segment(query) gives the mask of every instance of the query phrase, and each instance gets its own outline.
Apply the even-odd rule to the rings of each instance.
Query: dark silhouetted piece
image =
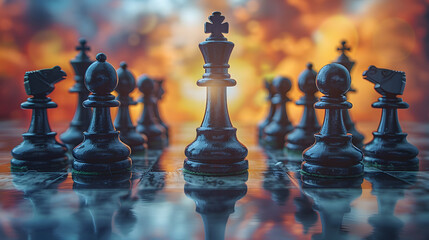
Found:
[[[58,105],[50,100],[52,99],[46,96],[54,90],[54,85],[65,78],[66,74],[58,65],[50,69],[46,69],[28,72],[25,73],[24,82],[25,90],[28,95],[34,96],[27,99],[27,101],[21,104],[21,109],[32,109],[32,117],[29,129],[26,133],[22,134],[24,141],[13,149],[11,153],[13,157],[11,161],[11,167],[13,171],[25,171],[29,170],[54,171],[62,169],[66,167],[68,158],[66,157],[67,148],[56,140],[56,132],[51,131],[48,120],[47,113],[47,108],[56,108]]]
[[[154,80],[155,86],[155,88],[154,93],[155,91],[154,98],[154,116],[156,120],[164,132],[165,134],[166,145],[168,145],[169,137],[169,127],[162,119],[159,112],[159,102],[162,98],[165,92],[164,88],[163,87],[164,80],[162,79],[156,79],[158,80]]]
[[[272,101],[272,97],[273,97],[275,93],[274,88],[272,84],[272,81],[268,81],[267,79],[264,79],[264,84],[266,91],[267,89],[268,95],[266,99],[268,103],[269,101],[270,106],[269,111],[267,116],[258,126],[258,140],[261,142],[260,140],[263,139],[264,135],[264,130],[267,125],[271,122],[275,112],[276,106]]]
[[[75,83],[73,87],[68,92],[74,93],[78,93],[78,98],[76,110],[73,118],[70,123],[70,127],[62,134],[60,136],[61,141],[65,143],[67,147],[71,150],[76,146],[82,142],[84,138],[83,132],[87,130],[90,124],[92,111],[91,108],[84,108],[82,104],[84,100],[88,99],[89,92],[87,88],[85,87],[84,82],[85,73],[87,69],[93,62],[87,55],[86,52],[90,50],[85,39],[81,38],[79,41],[80,45],[76,47],[76,50],[79,51],[78,55],[72,60],[70,62],[75,72]]]
[[[361,148],[363,147],[363,143],[364,137],[361,133],[356,130],[355,125],[352,120],[348,109],[344,109],[343,112],[343,116],[344,122],[347,132],[352,134],[353,138],[352,137],[352,142],[356,147]],[[346,46],[347,42],[346,41],[342,41],[341,43],[341,47],[337,48],[337,50],[341,52],[341,55],[334,62],[334,63],[338,63],[346,67],[349,72],[350,73],[355,64],[355,62],[350,60],[348,56],[346,55],[346,51],[350,51],[351,49],[350,47]],[[351,85],[350,88],[348,92],[356,92],[356,91]]]
[[[291,123],[288,118],[286,103],[291,100],[287,97],[287,92],[289,92],[292,86],[292,84],[289,78],[278,76],[273,81],[273,86],[276,92],[271,101],[276,107],[274,115],[271,122],[265,127],[264,132],[264,138],[263,143],[266,148],[271,149],[282,149],[285,144],[285,139],[286,135],[294,129],[293,125]]]
[[[162,129],[160,129],[154,115],[154,101],[153,97],[155,84],[153,80],[146,75],[141,75],[138,80],[138,89],[143,93],[143,97],[139,100],[144,104],[144,106],[141,117],[138,122],[137,127],[137,131],[146,135],[147,137],[148,149],[163,149],[164,146],[163,133]]]
[[[350,75],[346,68],[339,64],[333,63],[325,66],[320,70],[317,76],[317,87],[325,96],[321,97],[319,102],[315,103],[315,107],[319,109],[326,109],[323,125],[319,133],[315,135],[315,144],[304,151],[303,156],[304,161],[301,166],[301,170],[303,174],[315,177],[330,178],[337,178],[358,177],[363,175],[362,152],[351,143],[352,136],[346,132],[342,116],[343,110],[351,108],[352,104],[347,101],[344,95],[350,87]]]
[[[96,57],[97,61],[92,64],[88,69],[85,76],[85,85],[92,94],[83,103],[84,107],[93,107],[93,114],[91,122],[87,132],[84,132],[84,141],[73,150],[73,155],[75,159],[73,163],[73,179],[77,182],[84,182],[89,181],[94,177],[109,177],[107,178],[129,179],[130,175],[131,161],[129,157],[130,153],[130,148],[119,140],[119,134],[115,129],[112,123],[110,112],[110,107],[118,107],[119,103],[111,93],[116,87],[118,83],[117,73],[112,65],[106,61],[106,54],[100,53]]]
[[[320,126],[317,119],[314,107],[314,103],[318,100],[315,94],[318,90],[315,82],[317,73],[313,68],[313,64],[309,63],[307,65],[307,69],[302,72],[298,78],[298,82],[299,88],[305,95],[300,98],[296,103],[296,105],[303,105],[304,109],[302,117],[300,122],[295,128],[287,137],[287,142],[286,147],[290,150],[302,151],[310,146],[314,143],[314,134],[320,130]]]
[[[376,102],[372,104],[372,108],[382,108],[382,113],[380,123],[377,131],[373,133],[373,140],[364,146],[364,162],[368,164],[384,170],[417,170],[419,162],[417,158],[418,153],[418,149],[407,141],[407,134],[402,132],[397,113],[397,109],[405,109],[410,106],[396,95],[402,95],[405,87],[406,78],[404,72],[376,68],[375,66],[370,66],[368,70],[363,73],[363,78],[375,84],[375,90],[383,96]]]
[[[248,167],[248,163],[245,159],[248,152],[246,147],[237,140],[236,134],[236,130],[232,125],[228,113],[226,93],[226,87],[236,85],[236,81],[230,78],[228,71],[229,66],[228,61],[234,45],[233,43],[226,40],[221,33],[228,33],[228,24],[222,23],[224,19],[220,12],[215,12],[208,18],[212,23],[205,23],[206,33],[211,33],[210,37],[205,41],[200,43],[199,47],[203,55],[205,63],[204,65],[205,71],[203,78],[197,81],[197,85],[207,87],[207,96],[205,116],[201,125],[197,130],[197,137],[191,144],[186,147],[185,154],[187,158],[184,163],[184,170],[189,173],[205,175],[230,175],[239,174],[247,171]]]
[[[127,65],[125,62],[121,62],[120,67],[117,71],[118,77],[118,85],[115,90],[118,94],[117,100],[119,100],[120,104],[117,115],[115,119],[114,124],[115,128],[120,132],[120,139],[132,149],[132,153],[136,153],[141,152],[145,150],[144,144],[145,140],[140,134],[136,132],[136,129],[131,120],[129,109],[129,105],[134,105],[138,104],[128,95],[136,88],[136,82],[134,77],[132,73],[127,69]]]

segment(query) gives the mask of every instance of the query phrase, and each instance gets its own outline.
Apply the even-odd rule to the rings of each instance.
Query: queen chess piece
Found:
[[[184,171],[189,173],[203,175],[235,175],[247,172],[248,167],[248,163],[245,159],[248,152],[246,147],[237,140],[236,133],[236,129],[232,125],[228,113],[226,93],[226,87],[236,86],[236,81],[230,78],[228,71],[229,66],[228,61],[234,45],[225,38],[222,33],[228,33],[228,23],[222,23],[225,18],[220,12],[213,12],[209,19],[211,23],[205,23],[205,33],[212,34],[204,41],[198,45],[203,55],[205,72],[202,79],[198,80],[197,85],[207,87],[207,96],[206,109],[203,121],[201,125],[197,130],[197,136],[195,140],[185,148],[185,154],[187,158],[184,162]]]
[[[84,82],[85,73],[87,69],[93,62],[87,55],[86,52],[90,50],[85,39],[81,38],[79,41],[79,46],[76,47],[76,50],[79,51],[78,55],[72,60],[70,62],[75,72],[75,83],[73,87],[68,92],[74,93],[78,93],[78,100],[76,110],[73,118],[70,123],[70,127],[63,133],[60,136],[61,141],[66,144],[69,150],[71,150],[76,146],[82,142],[84,138],[83,132],[87,130],[90,124],[92,111],[91,108],[84,108],[82,104],[84,100],[86,100],[89,94],[89,90],[85,87]]]
[[[53,68],[27,72],[25,73],[24,82],[25,90],[28,95],[34,96],[27,99],[27,101],[21,104],[21,109],[32,109],[32,117],[30,126],[27,132],[22,134],[24,141],[14,148],[11,152],[13,158],[11,161],[11,171],[25,171],[29,170],[46,171],[54,171],[62,169],[66,167],[68,159],[66,155],[67,148],[56,140],[57,133],[52,131],[49,124],[47,113],[47,108],[56,108],[57,104],[52,101],[47,95],[51,93],[54,89],[55,84],[65,79],[66,74],[58,65]]]
[[[363,74],[363,78],[375,84],[375,90],[383,96],[376,102],[372,104],[372,108],[382,108],[382,113],[380,123],[377,131],[373,132],[373,137],[372,141],[365,145],[363,150],[364,154],[364,160],[365,164],[371,165],[384,170],[418,170],[419,161],[417,157],[418,153],[418,149],[407,141],[407,134],[402,132],[397,113],[397,109],[406,109],[410,106],[396,95],[402,95],[405,87],[406,80],[405,73],[386,69],[381,69],[371,65]]]

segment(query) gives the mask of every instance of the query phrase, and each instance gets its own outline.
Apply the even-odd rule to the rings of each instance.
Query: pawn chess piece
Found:
[[[304,111],[300,123],[296,127],[287,137],[287,142],[286,147],[287,149],[301,152],[310,146],[314,143],[314,134],[320,130],[320,126],[318,122],[314,107],[314,103],[316,103],[318,99],[314,95],[318,90],[315,81],[317,72],[312,69],[313,65],[310,63],[307,64],[307,69],[302,72],[299,77],[298,82],[299,88],[305,95],[299,99],[296,103],[296,105],[304,105]]]
[[[226,87],[236,86],[236,81],[230,78],[228,71],[229,66],[228,61],[234,45],[225,38],[222,33],[228,33],[228,23],[222,23],[225,18],[220,12],[215,12],[208,18],[212,23],[205,22],[205,33],[211,33],[210,37],[198,45],[203,55],[206,64],[204,64],[205,72],[202,79],[198,80],[197,85],[207,87],[207,100],[206,109],[203,121],[201,125],[197,130],[197,136],[195,140],[185,148],[185,154],[187,158],[184,163],[184,171],[195,174],[204,175],[233,175],[247,172],[248,167],[248,163],[245,159],[248,152],[246,147],[237,140],[236,133],[236,129],[232,125],[228,113],[226,93]]]
[[[344,109],[343,114],[344,124],[348,133],[351,133],[353,137],[352,140],[353,145],[354,145],[360,149],[363,147],[363,143],[364,137],[361,133],[356,130],[355,125],[352,120],[348,109]],[[350,47],[346,46],[347,42],[342,40],[341,44],[342,46],[337,48],[337,50],[341,52],[341,54],[334,63],[338,63],[346,67],[349,72],[350,73],[355,64],[355,62],[350,60],[348,56],[346,55],[346,51],[350,51],[351,49]],[[348,92],[356,92],[356,90],[351,86]],[[347,98],[347,93],[346,96]]]
[[[288,118],[286,103],[291,100],[285,95],[291,90],[292,84],[289,78],[278,76],[273,81],[273,86],[275,89],[276,94],[272,97],[272,103],[275,104],[276,108],[274,115],[271,122],[265,127],[264,132],[264,145],[269,149],[282,149],[285,144],[285,139],[286,135],[294,129],[293,125],[291,123]]]
[[[70,127],[62,134],[60,136],[61,141],[65,143],[69,150],[71,150],[76,146],[82,142],[84,138],[83,133],[85,131],[88,129],[91,119],[91,115],[92,111],[91,108],[84,108],[82,104],[84,100],[86,100],[89,94],[89,90],[85,87],[84,82],[85,73],[87,69],[93,62],[85,53],[91,49],[86,45],[87,41],[83,38],[79,40],[80,45],[75,48],[79,51],[77,56],[72,60],[70,62],[75,72],[75,83],[73,87],[68,92],[74,93],[78,93],[78,100],[76,110],[73,118],[70,123]]]
[[[96,57],[97,61],[92,64],[88,69],[85,75],[85,85],[92,94],[83,103],[84,107],[93,108],[92,120],[87,132],[84,132],[84,141],[73,150],[73,155],[75,159],[72,165],[73,169],[73,179],[77,182],[81,182],[84,184],[87,180],[92,181],[92,177],[106,177],[120,181],[121,179],[128,180],[130,176],[131,163],[130,154],[130,148],[119,140],[119,134],[115,129],[112,123],[110,112],[110,107],[118,107],[119,103],[111,93],[116,87],[118,83],[117,73],[112,65],[106,61],[106,55],[100,52]]]
[[[268,93],[268,95],[266,99],[268,101],[270,105],[269,111],[267,116],[258,126],[258,139],[260,143],[262,138],[263,140],[264,134],[264,128],[271,122],[275,112],[276,107],[274,103],[273,105],[272,98],[275,93],[274,88],[272,84],[272,81],[268,81],[266,78],[264,81],[264,85]]]
[[[24,141],[14,148],[11,152],[13,158],[11,161],[11,167],[12,171],[25,171],[30,170],[53,171],[62,169],[66,167],[68,158],[66,155],[67,149],[64,145],[58,142],[55,137],[57,133],[52,131],[49,125],[47,114],[47,108],[56,108],[58,105],[50,100],[52,99],[46,96],[54,90],[54,84],[55,84],[65,79],[66,73],[58,66],[48,69],[44,69],[25,73],[24,82],[25,90],[28,95],[34,96],[27,99],[27,101],[21,104],[21,109],[32,109],[32,117],[30,126],[27,132],[22,134]]]
[[[119,100],[120,104],[117,115],[115,119],[114,124],[115,128],[120,132],[120,137],[121,141],[128,145],[131,149],[132,153],[144,152],[145,148],[143,144],[145,143],[145,139],[137,132],[131,120],[129,109],[129,105],[135,105],[137,104],[129,95],[135,88],[136,85],[134,75],[127,69],[127,65],[125,62],[121,62],[120,67],[117,71],[118,77],[118,85],[115,90],[118,94],[117,100]]]
[[[167,144],[168,146],[169,136],[169,127],[162,119],[159,112],[159,108],[158,104],[159,102],[162,98],[165,92],[163,85],[164,80],[163,79],[159,79],[154,81],[155,85],[154,107],[154,116],[158,123],[163,129],[165,133],[166,146]]]
[[[155,118],[154,113],[154,103],[153,96],[154,86],[154,81],[146,75],[142,75],[138,80],[138,87],[139,91],[143,93],[143,97],[139,100],[144,104],[144,106],[140,120],[138,121],[137,130],[138,132],[146,135],[147,139],[148,149],[163,149],[164,145],[162,136],[163,132],[159,127]]]
[[[375,90],[383,96],[376,102],[372,104],[372,108],[382,108],[382,114],[379,126],[377,131],[373,133],[373,140],[364,146],[364,163],[374,166],[383,170],[418,170],[419,159],[417,159],[418,149],[407,141],[407,134],[402,132],[397,113],[397,109],[407,109],[409,105],[396,95],[402,95],[405,87],[406,80],[405,73],[386,69],[380,69],[374,66],[370,66],[363,74],[363,78],[375,84]]]
[[[353,177],[358,177],[363,175],[364,171],[363,165],[361,162],[363,156],[361,151],[352,144],[352,135],[347,134],[342,117],[343,109],[349,109],[353,105],[347,101],[344,95],[350,87],[350,75],[346,68],[339,64],[333,63],[325,66],[320,70],[317,76],[317,87],[325,96],[321,97],[319,102],[315,103],[315,108],[321,109],[325,109],[325,118],[320,133],[315,134],[315,144],[303,152],[303,158],[304,160],[301,166],[302,173],[314,177],[330,178]]]

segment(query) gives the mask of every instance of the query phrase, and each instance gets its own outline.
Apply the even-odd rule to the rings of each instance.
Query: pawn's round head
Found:
[[[126,95],[130,93],[134,90],[136,83],[135,79],[132,73],[127,69],[127,65],[126,62],[120,62],[120,67],[117,71],[118,79],[118,84],[115,90],[117,92],[122,95]]]
[[[333,97],[339,97],[345,94],[349,89],[351,84],[351,80],[350,75],[347,69],[343,65],[336,63],[330,63],[332,64],[325,65],[319,72],[317,76],[317,87],[319,91],[328,96]]]
[[[149,95],[153,93],[154,87],[154,81],[146,75],[145,74],[141,76],[140,76],[138,80],[138,89],[145,95]]]
[[[86,72],[85,77],[85,84],[88,90],[95,94],[100,95],[107,95],[111,93],[116,87],[118,83],[118,79],[116,71],[112,65],[106,61],[107,58],[105,54],[99,53],[96,57],[96,61],[90,65]]]
[[[307,64],[307,69],[305,70],[299,75],[298,80],[299,89],[306,94],[313,94],[317,92],[318,90],[316,84],[316,77],[317,73],[314,69],[313,71],[313,66],[312,62]]]
[[[283,95],[287,93],[291,89],[292,85],[291,81],[289,78],[281,76],[276,76],[278,77],[275,77],[272,83],[274,88],[275,88],[276,92]]]

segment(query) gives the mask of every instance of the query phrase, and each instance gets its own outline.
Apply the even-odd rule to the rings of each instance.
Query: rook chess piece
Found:
[[[120,104],[117,115],[115,119],[114,124],[115,128],[120,132],[120,139],[131,148],[133,154],[134,153],[141,152],[145,150],[144,145],[145,141],[143,137],[137,132],[131,120],[129,109],[129,105],[135,105],[137,104],[129,95],[135,88],[136,85],[134,75],[127,69],[127,65],[125,62],[121,62],[120,67],[117,71],[119,82],[118,80],[118,85],[115,90],[118,94],[117,100],[119,100]]]
[[[296,127],[287,137],[287,141],[286,148],[290,150],[302,151],[310,146],[314,143],[314,134],[320,130],[320,126],[318,122],[314,107],[314,103],[318,100],[314,95],[318,90],[315,81],[317,72],[312,69],[313,65],[310,63],[307,64],[307,69],[302,72],[299,77],[298,82],[299,88],[305,95],[299,99],[296,103],[296,105],[304,105],[304,111],[300,123]]]
[[[119,134],[115,129],[112,123],[110,112],[110,107],[118,107],[119,103],[111,93],[116,87],[118,83],[117,73],[112,65],[106,61],[106,55],[100,52],[96,57],[97,61],[92,64],[88,69],[85,75],[85,85],[92,94],[83,103],[84,107],[93,108],[93,113],[91,122],[87,132],[84,132],[84,141],[73,150],[73,155],[75,159],[73,163],[73,179],[78,182],[89,180],[94,176],[105,176],[111,178],[128,180],[130,176],[131,160],[129,157],[130,153],[130,148],[119,140]]]
[[[315,108],[321,109],[325,109],[325,118],[320,133],[315,134],[315,144],[303,152],[303,158],[304,160],[301,166],[302,173],[308,175],[316,177],[332,178],[347,177],[358,177],[363,175],[364,171],[363,165],[361,162],[363,156],[361,151],[351,143],[352,136],[347,134],[342,117],[343,109],[349,109],[353,105],[347,101],[344,95],[350,87],[350,75],[346,68],[339,64],[333,63],[325,66],[320,70],[317,76],[317,87],[325,96],[321,97],[319,102],[315,103]]]
[[[286,135],[294,129],[293,125],[291,123],[288,118],[286,104],[290,99],[286,95],[291,90],[292,84],[289,78],[278,76],[273,81],[273,86],[275,89],[276,94],[273,97],[271,101],[276,107],[274,115],[271,122],[265,127],[264,132],[264,140],[263,144],[269,149],[282,149],[285,144],[285,139]]]
[[[207,96],[206,109],[203,121],[201,125],[197,130],[197,135],[195,140],[185,148],[185,154],[187,158],[184,163],[184,171],[194,174],[207,175],[233,175],[240,174],[247,171],[248,167],[248,163],[245,159],[248,152],[246,147],[237,140],[236,133],[236,129],[232,125],[228,113],[226,93],[226,87],[236,85],[236,81],[230,78],[228,71],[229,66],[228,61],[234,45],[225,38],[222,33],[228,33],[228,23],[222,23],[225,18],[220,12],[215,12],[208,18],[212,23],[205,22],[205,33],[211,33],[211,35],[203,42],[198,45],[203,55],[205,63],[204,65],[205,71],[203,78],[197,81],[197,85],[207,87]]]
[[[30,126],[27,132],[22,134],[24,141],[11,151],[13,158],[11,161],[11,169],[14,171],[22,171],[33,170],[54,171],[62,169],[66,167],[68,159],[66,155],[67,149],[64,145],[57,142],[55,137],[57,133],[52,131],[49,125],[47,114],[47,108],[56,108],[57,104],[51,101],[47,95],[53,91],[55,84],[65,79],[66,73],[58,66],[48,69],[44,69],[25,73],[24,82],[25,90],[28,95],[34,96],[27,99],[27,101],[21,104],[21,108],[26,109],[32,109],[32,117]]]
[[[80,45],[76,47],[76,50],[80,51],[76,57],[72,60],[70,62],[75,72],[75,83],[73,87],[68,92],[74,93],[78,93],[78,101],[76,111],[68,129],[62,134],[60,136],[61,141],[65,143],[70,151],[72,149],[83,141],[83,132],[87,130],[89,126],[91,118],[91,108],[84,108],[82,104],[84,100],[86,100],[89,94],[89,92],[84,85],[84,78],[87,68],[94,62],[87,56],[86,52],[91,49],[85,44],[87,43],[85,39],[81,38],[79,41]]]
[[[158,104],[159,102],[162,98],[165,92],[163,85],[164,80],[163,79],[159,79],[154,81],[155,85],[154,107],[154,116],[158,123],[162,127],[165,132],[166,144],[168,144],[169,138],[169,127],[162,119],[160,115],[159,110]]]
[[[372,104],[372,108],[382,108],[382,114],[379,126],[377,131],[373,133],[373,140],[364,146],[364,162],[368,164],[384,170],[417,170],[419,162],[417,158],[418,152],[417,148],[408,142],[406,138],[407,134],[402,132],[397,113],[397,109],[407,109],[409,105],[396,95],[402,95],[405,87],[406,80],[405,73],[386,69],[380,69],[374,66],[370,66],[368,70],[363,73],[363,78],[375,84],[375,90],[383,96],[376,102]]]
[[[264,85],[268,93],[268,95],[266,99],[269,102],[270,106],[269,111],[267,116],[258,126],[258,140],[261,142],[260,140],[263,139],[264,135],[264,128],[271,122],[275,112],[276,107],[274,103],[273,105],[272,98],[275,93],[274,88],[272,84],[272,81],[268,81],[267,79],[264,79]]]

